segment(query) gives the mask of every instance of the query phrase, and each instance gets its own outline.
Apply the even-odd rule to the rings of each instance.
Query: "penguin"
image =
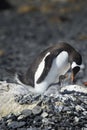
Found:
[[[82,62],[82,58],[79,52],[76,51],[70,44],[63,42],[60,43],[55,45],[50,46],[39,54],[29,67],[25,74],[17,73],[19,74],[15,73],[15,79],[17,82],[18,83],[24,86],[27,86],[31,92],[35,93],[39,93],[41,94],[45,92],[51,84],[56,83],[56,81],[59,82],[60,76],[63,75],[65,76],[70,69],[71,75],[71,81],[73,82],[77,73],[79,72]]]

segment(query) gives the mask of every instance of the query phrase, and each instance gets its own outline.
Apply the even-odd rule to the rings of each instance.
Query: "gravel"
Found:
[[[43,96],[45,97],[41,98],[41,103],[33,108],[32,110],[26,109],[20,112],[21,113],[16,115],[14,114],[10,114],[4,117],[0,120],[0,128],[2,129],[4,128],[9,130],[13,129],[14,130],[17,128],[23,129],[27,128],[28,129],[35,129],[39,130],[42,129],[44,130],[48,128],[49,129],[61,129],[61,130],[65,128],[66,129],[74,129],[78,130],[80,129],[87,128],[87,103],[84,102],[84,99],[87,99],[87,97],[86,96],[81,94],[81,95],[76,92],[76,93],[62,95],[60,94],[57,98],[51,97],[53,96],[49,97]],[[40,100],[39,98],[38,100]]]

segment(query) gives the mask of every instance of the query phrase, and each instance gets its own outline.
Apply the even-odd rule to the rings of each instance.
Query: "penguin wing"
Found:
[[[41,75],[37,81],[38,84],[42,82],[44,80],[48,73],[50,69],[54,58],[54,54],[52,54],[48,55],[44,60],[45,62],[45,66],[43,71]]]

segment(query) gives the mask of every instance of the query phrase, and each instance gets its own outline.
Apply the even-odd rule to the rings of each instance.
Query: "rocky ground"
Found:
[[[82,85],[84,81],[87,81],[87,50],[86,52],[87,46],[87,9],[86,4],[87,6],[87,2],[86,0],[82,1],[63,1],[62,3],[58,1],[53,1],[51,0],[50,4],[49,1],[45,2],[41,1],[38,1],[35,3],[30,2],[28,6],[24,5],[15,7],[13,3],[12,8],[8,8],[11,10],[1,10],[0,13],[0,19],[1,17],[0,24],[0,80],[6,80],[9,82],[13,80],[8,76],[8,74],[5,70],[5,68],[16,68],[17,71],[20,71],[25,72],[28,68],[29,65],[33,60],[40,52],[46,48],[51,45],[56,44],[60,41],[65,41],[72,45],[75,48],[80,52],[83,58],[83,63],[85,67],[77,76],[77,84],[78,84]],[[10,130],[17,130],[26,130],[24,129],[30,130],[45,129],[43,130],[66,129],[77,129],[75,130],[82,129],[82,128],[87,129],[87,119],[86,115],[87,109],[87,102],[82,98],[86,99],[86,96],[84,95],[81,96],[81,92],[78,98],[78,94],[73,96],[75,96],[75,103],[74,101],[70,99],[64,102],[64,101],[61,103],[65,104],[63,105],[56,106],[56,102],[61,102],[60,98],[44,97],[43,101],[42,101],[37,105],[36,112],[34,110],[30,111],[31,110],[26,110],[20,114],[16,115],[13,113],[7,116],[3,117],[0,121],[0,129],[3,130],[7,129]],[[21,103],[29,103],[28,101],[29,97],[25,99],[25,97],[19,97],[15,100],[19,102],[24,101]],[[44,104],[48,107],[46,108],[42,108],[43,104]],[[75,107],[77,104],[77,108]],[[79,106],[79,110],[77,110],[78,108]]]
[[[2,88],[2,93],[0,90],[0,130],[46,130],[63,130],[68,129],[73,130],[77,130],[81,129],[82,130],[86,130],[87,128],[87,88],[86,88],[82,86],[75,85],[71,85],[64,87],[61,88],[60,92],[57,91],[57,90],[59,86],[54,87],[54,86],[49,89],[53,90],[51,89],[55,90],[54,93],[52,91],[48,90],[48,92],[45,92],[44,95],[37,94],[33,94],[28,91],[27,90],[25,94],[22,94],[22,92],[24,92],[26,88],[15,84],[12,84],[4,82],[0,82],[0,88]],[[19,87],[22,90],[20,91],[19,91]],[[21,93],[19,94],[18,92],[19,92]],[[68,91],[67,89],[68,87]],[[2,101],[3,99],[3,103]]]

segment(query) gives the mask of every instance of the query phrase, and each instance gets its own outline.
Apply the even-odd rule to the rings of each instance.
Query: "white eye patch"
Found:
[[[76,67],[80,67],[82,65],[77,65],[76,62],[73,62],[71,66],[72,69]]]

